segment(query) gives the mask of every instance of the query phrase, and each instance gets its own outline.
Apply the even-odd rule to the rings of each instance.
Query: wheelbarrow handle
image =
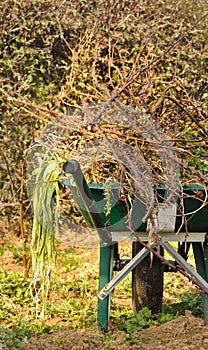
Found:
[[[94,200],[92,194],[84,176],[81,169],[80,165],[78,161],[74,159],[70,160],[63,164],[63,169],[65,173],[69,173],[72,175],[76,185],[76,189],[82,201],[82,204],[87,212],[93,225],[96,229],[100,238],[101,242],[105,245],[112,244],[111,234],[109,230],[105,227],[102,216],[101,216]],[[83,208],[80,208],[80,211],[83,212]]]
[[[78,161],[74,159],[73,158],[72,160],[65,162],[63,166],[63,169],[65,173],[76,174],[77,172],[81,172],[81,170],[80,165]]]
[[[84,202],[89,212],[94,200],[93,199],[92,194],[87,183],[85,178],[82,172],[80,165],[78,161],[74,159],[71,160],[66,162],[65,162],[63,166],[63,170],[67,173],[71,174],[73,177],[76,187],[80,194],[82,198],[83,200],[84,198]]]

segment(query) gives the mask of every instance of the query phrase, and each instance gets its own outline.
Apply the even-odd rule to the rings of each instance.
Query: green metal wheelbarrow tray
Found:
[[[134,209],[132,212],[132,224],[136,234],[129,230],[127,220],[128,209],[125,202],[120,199],[120,188],[119,184],[113,184],[110,188],[111,198],[113,203],[109,215],[106,215],[105,210],[106,201],[105,196],[105,185],[93,184],[88,185],[84,177],[79,164],[76,160],[72,160],[65,163],[63,168],[66,174],[70,172],[74,181],[64,180],[63,184],[70,189],[77,204],[88,225],[96,229],[100,239],[99,281],[98,304],[98,324],[102,330],[107,331],[108,327],[108,321],[110,317],[110,297],[113,290],[123,279],[130,272],[132,272],[132,305],[135,314],[144,306],[148,306],[154,314],[161,311],[163,290],[163,273],[170,270],[164,266],[158,258],[154,256],[153,260],[150,264],[150,251],[137,242],[136,233],[142,242],[148,242],[147,224],[142,223],[140,219],[145,212],[145,208],[141,201],[137,200],[134,201]],[[184,224],[181,215],[175,215],[174,232],[159,232],[161,251],[166,250],[174,260],[197,284],[201,289],[202,303],[205,323],[208,324],[208,219],[208,204],[201,205],[206,196],[206,189],[197,185],[192,185],[183,187],[183,205],[184,211],[187,216]],[[120,259],[118,248],[118,241],[132,241],[132,258],[125,260]],[[196,267],[196,272],[187,262],[187,247],[192,244]],[[158,187],[157,190],[158,201],[162,202],[165,195],[165,187]],[[180,242],[178,252],[168,242]],[[112,274],[113,270],[119,271],[117,275],[112,279]],[[199,197],[201,201],[196,198],[196,192]],[[183,241],[186,235],[186,242]],[[188,235],[184,234],[188,231]]]

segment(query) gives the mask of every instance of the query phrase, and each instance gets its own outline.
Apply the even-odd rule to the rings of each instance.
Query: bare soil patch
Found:
[[[96,323],[89,328],[83,330],[73,331],[67,327],[63,327],[59,330],[44,336],[33,336],[22,344],[25,350],[54,350],[58,349],[63,350],[103,350],[107,349],[118,350],[142,349],[151,350],[164,350],[168,349],[175,350],[208,350],[208,326],[205,325],[203,319],[194,317],[190,311],[186,311],[185,315],[179,318],[160,325],[156,323],[144,330],[135,333],[135,337],[132,337],[131,340],[127,340],[128,336],[125,332],[118,330],[111,321],[108,333],[103,333],[98,327]],[[22,269],[21,265],[14,261],[14,257],[10,251],[5,250],[4,254],[0,258],[0,268],[4,268],[8,271],[18,272]],[[92,252],[85,255],[85,269],[93,268],[97,269],[98,259],[98,252],[95,248]],[[20,241],[11,235],[10,239],[0,241],[0,246],[4,246],[8,241],[17,246]],[[113,297],[118,302],[131,307],[131,300],[126,295],[125,299]],[[180,280],[180,290],[191,287],[190,283]],[[121,251],[124,256],[130,249],[126,243],[121,246]],[[69,246],[63,242],[58,248],[62,251]],[[83,270],[83,266],[75,270],[76,274],[81,270]],[[168,294],[165,293],[164,299],[168,299]],[[53,321],[57,323],[57,319]]]
[[[126,333],[116,330],[114,326],[112,325],[108,333],[109,337],[107,337],[95,326],[82,331],[75,332],[65,328],[54,333],[49,336],[34,337],[25,342],[24,345],[25,350],[42,350],[47,349],[53,350],[57,349],[64,350],[95,350],[110,349],[115,350],[140,349],[153,350],[151,349],[164,350],[168,349],[175,350],[196,350],[194,349],[204,350],[208,350],[208,326],[205,326],[203,319],[194,317],[188,310],[185,316],[179,318],[168,322],[162,325],[153,325],[143,331],[135,333],[135,337],[133,343],[130,341],[126,341]]]

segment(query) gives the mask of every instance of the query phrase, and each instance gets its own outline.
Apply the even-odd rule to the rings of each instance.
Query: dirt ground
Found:
[[[185,316],[173,320],[161,325],[155,324],[146,329],[136,333],[134,338],[130,341],[126,340],[127,334],[122,331],[118,331],[111,321],[109,323],[109,329],[108,333],[103,334],[96,324],[87,329],[78,331],[73,331],[66,327],[45,336],[33,337],[29,339],[22,344],[25,350],[89,350],[105,350],[109,349],[116,350],[128,350],[132,349],[145,350],[164,350],[168,349],[175,350],[208,350],[208,326],[204,326],[204,319],[194,317],[190,311],[186,311]],[[14,263],[12,254],[7,252],[8,253],[0,258],[0,268],[2,268],[6,265],[8,270],[12,270],[14,272],[20,271],[21,267],[17,264]]]
[[[50,350],[54,350],[58,349],[63,350],[102,350],[106,349],[121,350],[135,349],[158,350],[164,350],[168,349],[175,350],[208,350],[208,326],[204,326],[204,321],[200,318],[194,317],[188,310],[184,316],[161,325],[153,325],[146,329],[135,334],[134,343],[124,341],[126,334],[123,332],[117,331],[112,325],[108,333],[109,336],[104,338],[103,334],[95,326],[83,331],[78,332],[74,332],[66,328],[56,332],[48,336],[37,338],[32,338],[23,344],[26,350],[42,350],[46,349]]]
[[[62,329],[53,333],[53,334],[42,337],[29,339],[26,343],[24,343],[25,350],[59,350],[103,350],[107,349],[118,350],[128,350],[132,349],[143,350],[164,350],[168,349],[175,350],[208,350],[208,326],[205,326],[203,319],[194,317],[190,311],[186,311],[185,316],[184,316],[161,325],[155,324],[144,330],[136,333],[132,341],[126,341],[127,334],[122,331],[118,331],[111,321],[109,323],[109,330],[107,334],[102,333],[96,324],[85,330],[75,332],[67,328]]]

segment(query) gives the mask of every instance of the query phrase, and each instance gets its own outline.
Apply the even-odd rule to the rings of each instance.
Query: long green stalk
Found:
[[[57,218],[57,206],[54,199],[56,193],[56,201],[57,203],[59,190],[58,179],[61,173],[59,169],[58,161],[52,160],[48,160],[42,162],[39,168],[35,172],[35,182],[33,192],[33,205],[34,213],[31,248],[32,256],[32,263],[33,279],[30,286],[31,293],[36,300],[36,316],[38,315],[44,317],[50,282],[50,274],[53,264],[54,239],[56,227],[55,219]],[[39,306],[39,294],[41,297],[42,303],[42,311],[38,312]]]

